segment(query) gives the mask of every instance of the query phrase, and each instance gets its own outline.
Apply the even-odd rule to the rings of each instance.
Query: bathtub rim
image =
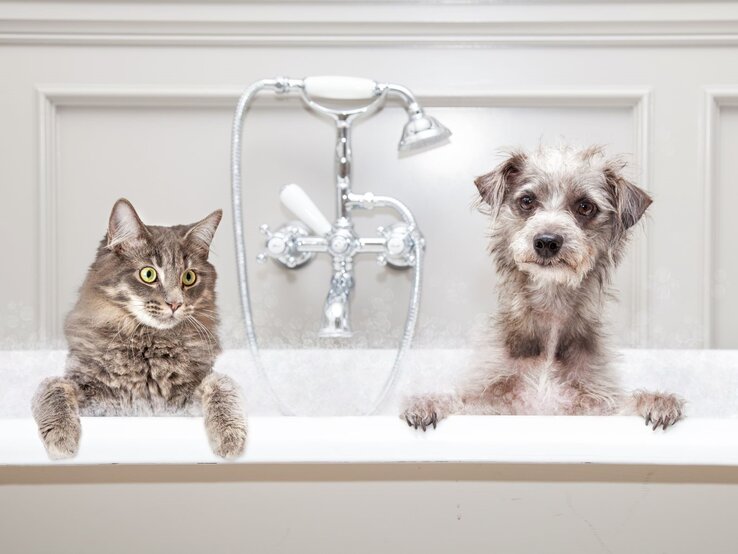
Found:
[[[613,416],[454,416],[441,423],[438,429],[424,433],[410,428],[398,418],[389,416],[357,417],[250,417],[247,452],[235,461],[223,461],[210,452],[201,417],[82,417],[83,434],[79,455],[72,460],[54,461],[48,459],[39,438],[34,421],[30,418],[0,419],[0,466],[108,465],[275,464],[372,464],[395,463],[657,465],[664,466],[738,466],[738,418],[688,418],[667,431],[652,431],[637,417]]]

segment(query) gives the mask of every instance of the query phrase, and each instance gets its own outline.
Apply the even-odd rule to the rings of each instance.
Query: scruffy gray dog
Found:
[[[449,414],[495,414],[588,415],[639,414],[651,425],[665,429],[682,417],[684,401],[672,394],[637,391],[629,396],[620,392],[611,370],[611,356],[603,341],[602,314],[612,271],[617,266],[630,233],[652,201],[648,194],[621,175],[625,165],[620,159],[607,159],[599,146],[580,150],[569,146],[542,147],[530,153],[515,151],[491,172],[474,180],[481,198],[480,205],[492,218],[490,251],[495,260],[498,277],[499,308],[489,344],[478,351],[475,377],[456,395],[414,397],[401,415],[408,425],[425,430]]]
[[[49,457],[64,458],[76,455],[81,434],[80,415],[135,415],[202,414],[213,451],[221,457],[238,456],[244,451],[246,427],[238,386],[228,377],[211,371],[220,349],[217,334],[218,318],[215,301],[216,270],[208,260],[210,245],[222,215],[220,209],[195,224],[166,227],[144,225],[128,200],[119,199],[113,208],[107,231],[80,291],[79,299],[66,320],[65,331],[69,352],[64,376],[47,378],[40,385],[32,401],[33,414]]]

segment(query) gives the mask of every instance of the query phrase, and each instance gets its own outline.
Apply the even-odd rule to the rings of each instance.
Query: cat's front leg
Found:
[[[213,372],[204,379],[200,386],[200,397],[206,430],[210,444],[215,454],[224,458],[234,458],[239,456],[244,452],[246,437],[246,425],[239,387],[231,378],[225,375]]]
[[[51,377],[41,382],[32,400],[32,413],[38,426],[39,432],[49,457],[53,459],[69,458],[75,456],[78,450],[81,433],[78,399],[78,388],[74,382],[64,377]]]

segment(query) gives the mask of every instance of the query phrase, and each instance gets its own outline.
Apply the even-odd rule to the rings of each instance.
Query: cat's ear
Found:
[[[127,199],[121,198],[115,204],[111,213],[108,226],[107,241],[107,248],[112,250],[117,248],[122,249],[129,247],[146,238],[148,232],[132,205]]]
[[[191,248],[198,251],[202,254],[207,257],[213,237],[222,217],[222,210],[217,210],[212,213],[200,221],[190,226],[184,237],[185,244]]]

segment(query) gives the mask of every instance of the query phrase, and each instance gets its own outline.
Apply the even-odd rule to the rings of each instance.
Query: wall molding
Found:
[[[724,107],[738,107],[738,86],[717,86],[703,88],[704,99],[702,145],[701,151],[703,170],[703,196],[704,200],[703,213],[704,220],[703,231],[703,249],[704,253],[703,270],[703,348],[712,348],[714,340],[714,295],[715,261],[713,241],[714,230],[714,189],[718,174],[717,144],[720,127],[720,109]]]
[[[106,2],[0,2],[0,44],[56,45],[65,44],[153,46],[191,45],[196,46],[456,46],[539,45],[564,46],[615,46],[738,45],[738,5],[728,2],[656,2],[650,3],[606,2],[557,2],[513,4],[502,2],[466,3],[454,2],[374,2],[360,1],[330,2],[300,1],[200,3],[159,1],[149,2],[114,1]]]
[[[133,107],[152,108],[191,107],[195,108],[210,107],[233,108],[243,90],[242,86],[195,87],[64,85],[38,85],[37,89],[38,107],[38,188],[39,210],[38,233],[39,276],[38,285],[38,337],[42,344],[57,344],[60,339],[59,318],[57,217],[58,210],[57,123],[58,109],[65,107]],[[451,91],[418,91],[417,98],[426,107],[501,107],[628,108],[633,111],[634,154],[639,181],[647,187],[650,182],[651,130],[651,93],[648,87],[631,88],[595,88]],[[635,249],[632,278],[634,295],[629,310],[637,348],[649,345],[650,310],[648,293],[649,275],[649,243],[646,235],[633,245]],[[265,107],[301,108],[303,103],[265,95],[254,108]]]
[[[631,307],[632,323],[639,341],[634,346],[641,348],[646,348],[650,346],[651,312],[649,294],[651,269],[649,265],[650,257],[649,235],[642,233],[638,241],[633,244],[635,265],[632,284],[635,300]],[[652,185],[652,142],[653,133],[652,122],[653,104],[651,90],[644,90],[633,106],[634,116],[635,149],[636,165],[639,169],[638,176],[640,186],[648,191]]]
[[[37,91],[38,119],[38,152],[37,156],[38,182],[38,272],[37,280],[38,294],[37,318],[38,324],[37,338],[39,344],[50,346],[56,342],[56,327],[59,320],[57,279],[58,273],[58,251],[56,238],[57,220],[57,171],[56,156],[57,148],[56,125],[56,104],[52,96],[47,96],[43,91]]]

